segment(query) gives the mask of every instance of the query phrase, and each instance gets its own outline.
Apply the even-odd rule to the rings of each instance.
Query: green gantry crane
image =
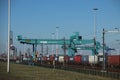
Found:
[[[82,39],[82,36],[79,36],[79,32],[75,32],[71,37],[70,35],[70,39],[30,39],[22,38],[22,37],[20,34],[18,37],[18,41],[23,44],[28,44],[33,45],[33,58],[35,58],[36,48],[37,50],[37,45],[42,44],[57,45],[62,45],[63,50],[64,49],[68,49],[68,54],[66,55],[70,56],[74,56],[74,55],[77,51],[77,49],[86,50],[92,50],[92,55],[96,55],[94,53],[94,47],[92,46],[80,46],[78,45],[82,45],[94,43],[94,39],[88,39],[90,40]],[[102,48],[101,47],[100,43],[96,41],[96,53],[98,53],[98,49]]]

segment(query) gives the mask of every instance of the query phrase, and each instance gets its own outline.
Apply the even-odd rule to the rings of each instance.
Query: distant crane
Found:
[[[77,49],[91,50],[94,51],[94,48],[90,46],[85,47],[87,46],[83,46],[81,47],[77,45],[91,44],[95,42],[94,41],[93,39],[87,39],[89,40],[83,39],[82,40],[82,36],[79,36],[79,32],[75,32],[71,37],[70,35],[70,39],[23,39],[22,36],[19,35],[18,37],[18,41],[23,44],[28,44],[33,45],[33,58],[35,58],[35,54],[37,47],[37,45],[42,44],[46,44],[53,45],[57,44],[58,45],[62,45],[62,48],[64,48],[68,49],[68,56],[74,56],[75,52],[77,52]],[[101,48],[101,46],[99,42],[96,42],[96,48],[97,50]],[[93,55],[95,54],[93,53],[92,53]],[[66,44],[66,48],[65,46]]]

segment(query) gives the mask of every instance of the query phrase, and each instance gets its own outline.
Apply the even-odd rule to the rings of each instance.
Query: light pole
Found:
[[[55,56],[54,57],[54,52],[53,48],[54,50],[54,45],[52,45],[52,55],[54,58]],[[55,57],[54,59],[52,63],[53,63],[53,69],[55,69]],[[55,33],[52,33],[52,39],[54,39],[54,37]]]
[[[54,50],[53,52],[54,46],[53,44],[52,47],[52,55],[54,55]],[[52,39],[54,39],[54,35],[56,34],[52,33]]]
[[[10,49],[10,32],[11,28],[10,24],[11,26],[10,22],[11,24],[10,17],[10,0],[8,0],[8,49],[7,62],[7,73],[11,72],[10,71],[10,66],[9,62],[10,60],[9,61]]]
[[[104,39],[105,35],[105,31],[103,27],[103,70],[105,70],[105,65],[106,67],[105,60],[105,51],[104,53],[105,47],[105,37]]]
[[[116,32],[120,32],[118,28],[115,28],[115,30],[105,30],[103,27],[103,70],[107,69],[106,68],[106,64],[105,60],[106,62],[105,54],[105,50],[104,52],[105,48],[105,34],[106,32],[109,33],[113,32],[111,33]]]
[[[58,31],[59,27],[57,25],[56,30],[56,39],[58,39]],[[58,45],[56,43],[56,57],[58,54]]]
[[[93,8],[94,14],[94,66],[95,64],[95,60],[96,48],[96,26],[97,28],[96,21],[96,10],[97,12],[98,8]]]
[[[96,38],[96,26],[97,28],[96,19],[96,11],[99,9],[97,8],[92,9],[94,10],[94,38]]]

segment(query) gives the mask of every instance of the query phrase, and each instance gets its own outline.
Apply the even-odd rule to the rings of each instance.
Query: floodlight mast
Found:
[[[106,68],[105,57],[105,50],[104,52],[105,48],[105,35],[106,31],[108,33],[111,32],[109,33],[113,32],[111,33],[116,32],[120,32],[118,28],[115,28],[115,30],[105,30],[103,27],[103,70],[107,69]]]
[[[11,26],[10,21],[10,0],[8,0],[8,49],[7,62],[7,73],[11,72],[10,71],[10,65],[9,60],[10,62],[9,58],[10,52],[10,31],[11,27],[10,24]]]
[[[95,65],[95,60],[96,48],[96,26],[97,28],[96,21],[96,10],[97,12],[98,8],[93,8],[94,12],[94,67]]]

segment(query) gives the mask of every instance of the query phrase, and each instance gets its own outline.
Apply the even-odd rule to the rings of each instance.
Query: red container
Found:
[[[43,56],[43,61],[47,61],[47,56]]]
[[[74,56],[74,63],[77,64],[81,64],[82,62],[82,56],[81,55],[78,55]]]
[[[109,55],[108,58],[108,66],[120,66],[120,55]]]
[[[69,60],[69,56],[67,55],[65,55],[64,58],[65,63],[68,63]]]
[[[53,61],[55,57],[52,55],[49,56],[51,62],[52,61]]]

